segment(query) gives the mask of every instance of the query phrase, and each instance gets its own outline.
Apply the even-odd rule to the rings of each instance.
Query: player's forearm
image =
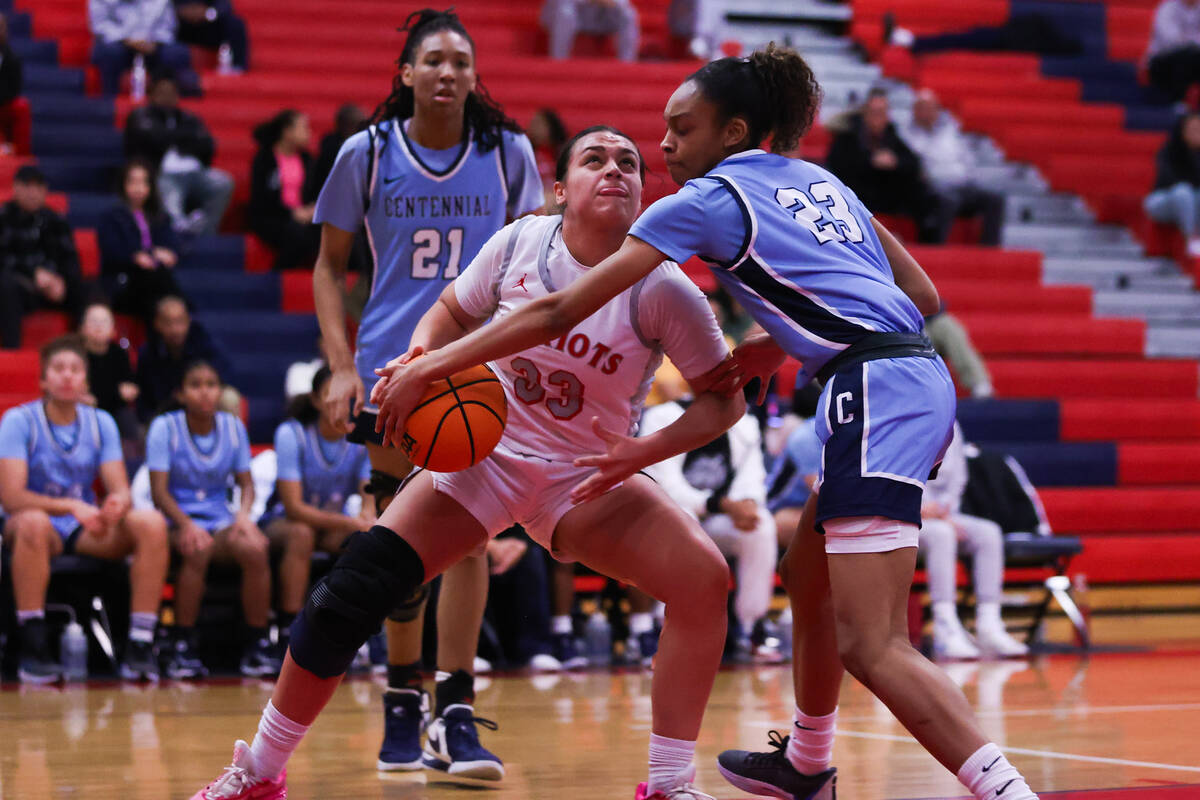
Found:
[[[736,423],[745,412],[745,401],[741,392],[729,397],[712,392],[704,392],[697,397],[676,421],[639,441],[645,442],[646,465],[653,464],[683,453],[689,452],[707,444]]]
[[[561,315],[559,298],[555,295],[549,295],[533,301],[516,311],[488,325],[447,344],[413,364],[430,381],[447,377],[467,368],[541,345],[567,333],[575,324]]]
[[[440,298],[422,317],[417,326],[410,341],[410,349],[419,346],[426,352],[441,348],[461,338],[468,333],[468,328],[462,325],[453,315]]]
[[[191,523],[191,518],[182,510],[169,491],[156,491],[152,489],[152,499],[155,505],[167,518],[172,527],[181,528]]]
[[[912,300],[922,315],[926,316],[936,313],[940,307],[940,299],[934,284],[915,259],[907,250],[885,227],[872,217],[871,222],[876,231],[890,264],[896,285]]]
[[[15,491],[6,493],[3,497],[3,506],[10,513],[23,510],[42,510],[50,516],[66,516],[74,513],[75,504],[80,501],[67,498],[56,498],[30,491],[26,489],[20,489]]]
[[[326,255],[322,254],[317,260],[313,274],[314,303],[322,337],[330,363],[330,369],[336,371],[353,367],[353,355],[346,334],[346,318],[339,280],[339,271],[334,269]]]

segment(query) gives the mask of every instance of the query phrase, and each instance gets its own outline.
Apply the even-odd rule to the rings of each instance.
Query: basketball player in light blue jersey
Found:
[[[170,521],[172,542],[182,557],[175,593],[175,630],[166,672],[173,678],[205,677],[207,670],[197,653],[194,629],[205,590],[207,571],[211,560],[234,561],[242,570],[241,601],[247,636],[239,667],[245,676],[265,676],[277,674],[280,662],[269,640],[267,630],[271,591],[267,540],[250,515],[254,497],[248,437],[241,419],[217,409],[223,386],[214,367],[203,360],[186,365],[176,394],[182,408],[155,417],[147,434],[147,464],[154,503]],[[240,505],[236,513],[229,506],[229,492],[235,484],[240,491]]]
[[[410,15],[391,95],[378,108],[368,129],[346,140],[318,200],[315,220],[323,225],[321,250],[313,276],[316,307],[333,374],[327,402],[343,418],[352,401],[353,424],[348,439],[366,444],[372,465],[371,489],[382,513],[412,466],[398,449],[384,448],[375,431],[375,409],[363,402],[376,379],[373,370],[406,348],[417,323],[450,281],[469,264],[485,241],[510,220],[540,209],[544,198],[531,144],[477,81],[475,45],[456,15],[427,9]],[[435,764],[451,761],[479,765],[472,777],[498,780],[504,773],[499,759],[479,745],[474,724],[443,737],[442,711],[448,706],[473,704],[473,665],[486,599],[488,575],[485,557],[471,557],[447,572],[443,579],[438,618],[438,674],[433,731],[438,734],[423,757]],[[396,598],[397,607],[388,620],[389,689],[384,695],[385,737],[377,765],[380,770],[422,769],[421,735],[424,698],[419,670],[426,588],[411,598]],[[363,224],[375,266],[371,292],[363,314],[353,358],[348,344],[340,288],[356,232]]]
[[[662,144],[670,174],[684,188],[647,209],[618,252],[570,286],[400,369],[380,399],[380,427],[393,442],[428,382],[561,336],[649,272],[664,258],[682,261],[698,253],[764,330],[743,342],[728,376],[731,390],[755,378],[765,382],[789,354],[802,362],[804,374],[825,381],[817,420],[824,451],[818,487],[780,569],[793,606],[796,713],[789,737],[772,732],[773,752],[726,751],[718,760],[722,773],[741,790],[799,800],[833,798],[836,775],[830,764],[839,689],[844,667],[881,699],[922,745],[981,800],[1035,797],[1020,774],[982,733],[960,689],[909,645],[905,611],[915,563],[923,486],[949,443],[956,404],[950,376],[922,333],[922,316],[938,308],[938,293],[918,264],[839,179],[817,166],[757,149],[769,136],[775,154],[791,151],[811,125],[821,92],[809,67],[793,50],[771,46],[746,58],[716,60],[695,73],[674,92],[664,111],[668,129]]]
[[[81,340],[74,336],[55,339],[42,348],[40,358],[42,398],[7,410],[0,421],[0,501],[10,516],[4,529],[4,545],[10,549],[16,614],[21,633],[20,681],[39,685],[61,680],[63,667],[51,657],[44,611],[52,557],[72,553],[107,560],[123,560],[132,554],[130,569],[131,610],[129,638],[119,670],[126,680],[158,680],[159,671],[153,645],[158,610],[169,559],[165,519],[153,510],[133,510],[117,425],[110,415],[80,402],[87,390],[87,357]],[[92,488],[98,477],[106,495],[100,503]]]
[[[340,428],[341,417],[330,416],[329,407],[320,401],[328,390],[331,372],[327,366],[322,366],[313,377],[310,393],[302,394],[294,401],[290,418],[281,423],[275,431],[276,477],[275,489],[258,524],[274,546],[283,550],[279,567],[279,612],[277,620],[284,635],[302,606],[309,588],[312,554],[316,549],[334,554],[351,533],[371,527],[375,519],[373,497],[362,489],[369,478],[370,466],[364,446],[345,441]],[[345,514],[346,501],[361,494],[362,503],[360,515]]]

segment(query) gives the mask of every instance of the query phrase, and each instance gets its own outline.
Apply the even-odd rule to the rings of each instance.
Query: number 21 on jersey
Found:
[[[428,280],[440,277],[445,280],[452,280],[458,276],[460,264],[464,231],[463,227],[454,227],[444,233],[436,228],[423,228],[414,232],[412,240],[413,248],[411,276],[416,279]],[[442,261],[445,253],[445,265],[443,270]]]
[[[860,243],[864,241],[863,231],[842,194],[833,184],[827,181],[812,183],[806,191],[793,187],[776,189],[775,200],[786,210],[792,212],[794,219],[813,234],[819,244],[823,245],[830,242],[845,242]],[[826,214],[833,219],[827,222]]]

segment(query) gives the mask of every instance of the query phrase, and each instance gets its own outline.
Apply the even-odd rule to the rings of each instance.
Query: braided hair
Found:
[[[772,42],[763,50],[756,51],[747,58],[725,58],[710,62],[688,78],[699,86],[704,96],[718,108],[721,118],[725,121],[739,116],[746,120],[749,130],[748,147],[756,147],[770,134],[772,150],[778,154],[792,151],[811,127],[822,98],[822,91],[809,65],[794,49],[778,46]]]
[[[393,80],[391,93],[374,111],[370,121],[375,124],[388,119],[407,119],[413,116],[415,106],[414,91],[402,81],[401,72],[405,64],[414,65],[419,46],[428,36],[444,31],[454,32],[466,39],[474,53],[475,45],[462,22],[453,10],[439,11],[427,8],[409,15],[400,31],[408,34],[397,62],[398,71]],[[467,97],[464,112],[464,132],[473,131],[481,152],[490,151],[499,145],[503,129],[520,133],[521,128],[488,93],[481,80],[477,78],[475,89]]]

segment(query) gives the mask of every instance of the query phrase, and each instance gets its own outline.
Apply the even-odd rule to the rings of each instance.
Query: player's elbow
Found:
[[[541,327],[545,330],[548,339],[556,339],[570,332],[582,319],[572,312],[570,305],[556,292],[534,301],[531,305],[535,306],[540,317]]]
[[[940,308],[940,298],[936,289],[932,284],[928,284],[919,291],[911,298],[922,315],[927,317],[938,312]]]

